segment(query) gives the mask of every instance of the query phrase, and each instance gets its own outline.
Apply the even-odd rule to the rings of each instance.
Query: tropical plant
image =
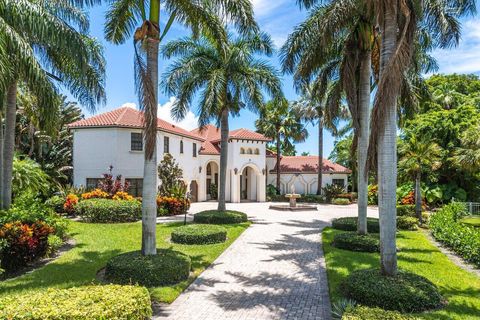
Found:
[[[15,155],[13,162],[12,187],[14,195],[19,195],[23,193],[29,193],[35,195],[47,195],[52,185],[49,177],[41,168],[39,164],[27,157],[21,158],[17,155]]]
[[[268,55],[272,54],[272,42],[268,35],[261,33],[251,33],[246,35],[235,38],[231,35],[224,41],[210,37],[186,38],[168,43],[163,49],[163,53],[166,58],[179,57],[166,72],[164,84],[167,92],[178,97],[172,109],[173,116],[177,119],[183,119],[195,95],[201,91],[199,106],[199,126],[204,127],[210,120],[215,120],[221,129],[218,210],[222,212],[226,210],[225,203],[226,174],[228,150],[229,122],[229,115],[236,116],[243,107],[256,112],[263,106],[263,92],[265,91],[271,95],[279,95],[281,90],[280,81],[274,68],[265,61],[257,57],[262,54]]]
[[[176,185],[180,182],[183,176],[183,171],[175,160],[171,154],[165,154],[163,158],[158,167],[158,177],[161,182],[160,186],[158,188],[160,196],[170,196],[170,190]]]
[[[480,167],[480,123],[477,127],[473,127],[468,129],[463,135],[461,139],[461,145],[455,151],[453,157],[454,162],[458,164],[461,167],[466,169],[471,172],[479,171]]]
[[[259,119],[255,123],[257,131],[274,140],[276,145],[275,149],[276,153],[276,188],[277,194],[280,194],[280,182],[281,160],[282,155],[281,151],[287,147],[282,148],[282,144],[287,145],[294,145],[295,142],[303,142],[308,136],[308,132],[303,124],[301,123],[299,114],[294,111],[291,104],[285,98],[281,97],[282,98],[275,98],[264,105],[261,110]]]
[[[3,169],[1,174],[2,184],[2,208],[9,208],[12,198],[12,171],[15,137],[15,130],[17,95],[17,87],[20,82],[40,101],[38,105],[42,107],[41,117],[48,123],[54,118],[50,108],[58,102],[56,82],[60,81],[84,106],[93,110],[97,103],[105,101],[104,82],[104,63],[101,46],[85,32],[88,30],[88,20],[85,13],[75,6],[85,1],[52,1],[0,0],[0,17],[3,21],[0,30],[2,41],[0,52],[0,64],[2,68],[0,83],[1,101],[6,100],[5,123],[5,130],[2,154]]]
[[[440,158],[441,160],[441,148],[436,144],[424,138],[420,139],[412,135],[410,138],[400,145],[399,152],[401,156],[398,164],[400,170],[402,170],[415,181],[415,198],[416,214],[421,224],[423,223],[422,218],[422,206],[421,183],[422,175],[429,171],[438,169],[441,165]]]

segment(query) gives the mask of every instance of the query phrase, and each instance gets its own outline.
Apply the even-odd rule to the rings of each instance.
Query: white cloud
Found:
[[[170,97],[169,101],[163,104],[159,104],[158,109],[158,117],[164,120],[177,125],[182,128],[187,129],[185,130],[190,130],[194,129],[198,127],[198,118],[193,112],[189,111],[187,112],[186,116],[182,121],[178,122],[173,119],[171,115],[171,110],[174,103],[176,99],[175,97]]]
[[[262,16],[267,15],[280,6],[284,5],[285,0],[252,0],[254,11],[257,16]]]
[[[437,60],[440,68],[438,72],[445,73],[480,73],[480,60],[479,56],[480,48],[480,21],[477,19],[466,20],[463,26],[463,30],[462,39],[458,47],[451,49],[434,50],[433,55]]]
[[[136,103],[128,102],[124,103],[122,106],[121,104],[121,108],[126,107],[132,108],[133,109],[137,109],[137,107]]]

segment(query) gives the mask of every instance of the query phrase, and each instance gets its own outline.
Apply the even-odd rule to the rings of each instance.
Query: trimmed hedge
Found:
[[[421,276],[411,273],[399,271],[395,277],[387,277],[382,275],[378,269],[356,270],[340,284],[340,289],[346,297],[354,300],[363,305],[374,307],[379,307],[388,310],[396,310],[402,312],[419,312],[439,308],[442,304],[442,297],[433,283]]]
[[[176,243],[185,244],[209,244],[225,242],[227,237],[227,230],[223,227],[215,225],[201,224],[190,224],[192,225],[187,225],[176,228],[171,234],[171,238],[172,242]]]
[[[349,205],[351,203],[349,199],[347,198],[335,198],[332,200],[332,204],[337,205]]]
[[[9,319],[40,320],[87,319],[119,319],[140,320],[149,319],[152,315],[151,300],[147,289],[143,287],[133,286],[107,285],[103,286],[92,285],[90,286],[77,287],[66,289],[50,289],[33,293],[29,292],[21,295],[13,295],[0,299],[0,319]]]
[[[349,233],[340,233],[334,236],[333,245],[338,248],[346,250],[364,252],[378,252],[380,244],[379,243],[379,239],[376,237],[368,235],[360,235],[356,233],[352,233],[348,232]]]
[[[461,222],[462,217],[466,215],[466,209],[464,205],[459,203],[452,203],[445,206],[440,210],[433,214],[430,219],[429,226],[435,239],[443,243],[447,246],[452,249],[466,260],[480,267],[480,229],[470,225],[462,223]]]
[[[99,223],[107,223],[132,222],[141,219],[142,210],[140,201],[134,200],[120,200],[102,199],[94,198],[96,199],[81,200],[76,206],[76,213],[84,220],[88,222]]]
[[[228,210],[224,212],[220,212],[216,210],[209,210],[207,211],[203,211],[198,213],[194,215],[194,222],[201,224],[234,224],[238,223],[247,222],[248,218],[246,214],[241,212],[237,211]]]
[[[419,223],[418,219],[414,217],[404,216],[401,216],[397,217],[397,229],[402,230],[408,230],[413,231],[418,229],[418,225]]]
[[[363,306],[359,306],[346,310],[341,319],[344,320],[414,320],[421,319],[416,317],[400,313],[396,311],[392,311],[386,310],[379,308],[371,308]]]
[[[357,217],[343,217],[335,219],[332,222],[332,227],[335,229],[346,231],[357,231]],[[379,231],[379,219],[375,218],[367,218],[367,228],[368,232],[373,233],[378,233]]]
[[[149,287],[156,286],[161,286],[175,284],[188,279],[191,268],[191,258],[183,253],[167,249],[158,249],[156,255],[143,256],[139,250],[118,255],[109,260],[105,269],[105,280],[113,283],[122,284],[137,284]]]

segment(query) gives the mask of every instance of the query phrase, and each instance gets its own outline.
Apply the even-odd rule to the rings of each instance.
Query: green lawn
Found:
[[[480,216],[476,215],[472,215],[474,216],[467,216],[461,219],[460,222],[471,225],[475,227],[480,227]]]
[[[397,247],[399,248],[398,261],[399,268],[424,276],[437,285],[441,293],[448,301],[448,305],[443,309],[433,312],[419,314],[420,318],[441,320],[454,319],[480,319],[480,278],[458,267],[454,264],[429,241],[421,231],[403,231],[398,233]],[[323,245],[325,253],[331,300],[333,302],[340,298],[341,294],[338,290],[340,282],[354,270],[365,268],[379,268],[379,253],[364,253],[347,251],[335,248],[331,245],[334,235],[342,231],[327,228],[323,232]]]
[[[0,295],[19,293],[23,291],[44,289],[50,287],[64,288],[89,284],[96,282],[95,278],[98,270],[104,267],[108,259],[120,253],[135,250],[139,250],[141,242],[141,223],[109,224],[90,224],[78,222],[71,222],[70,232],[76,242],[76,246],[53,262],[33,272],[14,279],[0,282]],[[169,242],[171,231],[183,223],[174,223],[166,225],[157,225],[157,240],[158,248],[172,248],[188,255],[192,258],[193,276],[188,280],[172,286],[149,288],[153,300],[170,303],[208,266],[247,228],[249,223],[230,225],[225,225],[228,231],[226,243],[207,245],[177,245]]]

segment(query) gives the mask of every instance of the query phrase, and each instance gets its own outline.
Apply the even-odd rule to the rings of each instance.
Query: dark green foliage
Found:
[[[348,205],[350,204],[350,200],[347,198],[335,198],[332,200],[332,204],[337,205]]]
[[[335,229],[347,231],[357,231],[357,217],[343,217],[335,219],[332,222],[332,227]],[[376,218],[367,218],[367,228],[368,232],[373,233],[378,233],[379,231],[379,220]]]
[[[402,216],[414,217],[416,213],[415,212],[415,205],[398,205],[397,208],[397,217]]]
[[[166,153],[161,161],[158,166],[158,176],[161,182],[159,189],[159,194],[162,196],[171,196],[171,189],[179,185],[183,181],[181,181],[183,174],[182,170],[171,154]]]
[[[404,314],[399,313],[398,311],[394,311],[384,310],[380,308],[374,307],[376,308],[371,308],[363,306],[359,306],[351,308],[346,310],[341,319],[342,320],[414,320],[421,319],[416,317]]]
[[[191,258],[180,252],[167,249],[157,249],[157,255],[151,255],[143,256],[140,251],[135,251],[122,254],[110,259],[107,264],[105,270],[105,280],[113,283],[122,284],[137,284],[148,287],[157,286],[169,285],[177,283],[187,279],[191,269]]]
[[[185,244],[209,244],[225,242],[227,233],[226,229],[220,226],[215,225],[203,224],[193,224],[191,225],[181,226],[177,228],[172,232],[171,237],[172,242],[176,243]]]
[[[224,212],[220,212],[215,210],[209,210],[207,211],[203,211],[198,213],[194,215],[194,222],[198,223],[211,224],[232,224],[246,222],[249,220],[246,214],[241,212],[236,211],[228,210]]]
[[[349,233],[342,233],[335,235],[333,245],[338,248],[352,251],[369,252],[379,252],[379,241],[378,237],[376,237],[369,235],[360,235],[356,233],[352,233],[348,232]]]
[[[82,200],[77,204],[76,209],[77,214],[84,220],[88,222],[99,223],[106,223],[127,222],[138,221],[141,217],[141,202],[134,200],[122,200],[100,199],[90,199],[86,200]]]
[[[412,230],[410,231],[417,230],[418,228],[418,223],[419,223],[418,219],[414,217],[404,216],[400,216],[398,217],[397,218],[397,229],[400,230]]]
[[[322,189],[325,196],[327,202],[329,202],[336,197],[341,194],[345,191],[343,187],[333,184],[329,184],[322,188]]]
[[[354,300],[363,305],[383,308],[387,310],[396,310],[402,312],[419,312],[439,308],[442,304],[442,297],[433,283],[421,276],[411,273],[400,271],[393,277],[388,277],[381,275],[380,271],[376,269],[369,269],[365,270],[359,270],[352,272],[350,276],[343,281],[340,288],[345,296]]]
[[[151,302],[149,293],[147,289],[139,286],[101,285],[92,285],[63,289],[51,288],[45,291],[33,292],[29,292],[19,295],[8,295],[0,300],[0,319],[48,320],[71,319],[93,319],[97,320],[112,319],[119,319],[142,320],[149,319],[152,315]]]
[[[65,198],[61,196],[57,195],[55,195],[53,196],[44,203],[51,208],[57,213],[61,213],[65,212],[64,208]]]
[[[458,254],[468,261],[480,267],[480,229],[460,222],[466,213],[466,209],[464,205],[459,203],[451,203],[432,215],[429,222],[429,226],[435,239],[436,239],[452,249]]]

